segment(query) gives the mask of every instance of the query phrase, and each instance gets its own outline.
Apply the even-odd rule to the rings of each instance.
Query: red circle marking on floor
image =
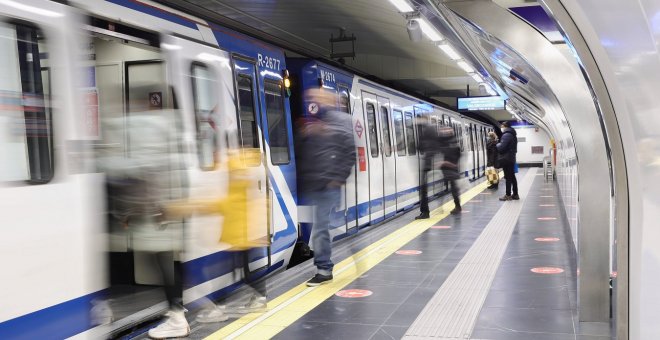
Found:
[[[559,238],[551,237],[539,237],[534,239],[534,240],[540,242],[556,242],[560,240]]]
[[[538,206],[543,207],[553,207],[556,205],[552,204],[541,204]]]
[[[552,267],[536,267],[531,269],[532,272],[542,274],[558,274],[564,272],[564,270],[560,268]]]
[[[418,255],[422,253],[422,251],[418,250],[399,250],[395,252],[395,253],[399,255]]]
[[[556,218],[554,217],[538,217],[537,220],[547,221],[548,220],[556,220]]]
[[[368,290],[358,289],[349,289],[345,290],[341,290],[334,295],[341,297],[348,298],[360,298],[369,296],[373,294],[373,292]]]
[[[451,226],[443,225],[439,225],[441,226],[432,226],[431,229],[451,229]]]

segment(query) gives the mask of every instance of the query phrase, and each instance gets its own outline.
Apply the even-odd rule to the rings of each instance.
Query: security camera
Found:
[[[407,24],[407,30],[409,37],[411,41],[416,42],[421,41],[423,37],[421,29],[419,23],[415,20],[409,20]]]

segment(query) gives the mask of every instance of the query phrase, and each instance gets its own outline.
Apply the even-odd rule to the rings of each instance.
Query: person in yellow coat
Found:
[[[234,307],[230,311],[224,306],[214,306],[201,312],[197,316],[197,321],[203,323],[224,321],[228,319],[227,312],[240,314],[264,310],[266,306],[266,283],[262,280],[250,280],[248,249],[266,247],[271,243],[268,235],[259,237],[267,227],[256,221],[266,220],[262,218],[252,218],[252,216],[263,217],[270,213],[266,208],[266,200],[252,190],[252,183],[257,179],[251,177],[246,164],[255,164],[254,158],[261,157],[260,149],[244,149],[239,152],[231,152],[227,160],[228,180],[227,195],[220,199],[192,199],[173,203],[167,206],[166,211],[168,217],[183,216],[193,214],[200,215],[219,214],[224,217],[221,231],[218,236],[218,241],[232,246],[227,251],[240,251],[243,255],[242,265],[245,281],[252,287],[256,294],[252,295],[247,304]]]

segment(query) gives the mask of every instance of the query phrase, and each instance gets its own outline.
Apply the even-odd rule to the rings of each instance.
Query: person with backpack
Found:
[[[302,118],[298,123],[299,148],[297,152],[297,164],[299,189],[314,210],[311,238],[314,255],[314,263],[317,268],[317,274],[307,282],[307,286],[316,286],[330,282],[333,278],[332,272],[334,265],[330,258],[332,252],[330,235],[331,221],[331,216],[341,202],[341,190],[356,163],[356,149],[353,135],[351,115],[344,112],[334,111],[334,98],[331,93],[319,88],[306,91],[307,98],[318,105],[319,111],[312,116]]]
[[[514,168],[516,163],[517,143],[517,138],[516,131],[511,127],[510,122],[505,121],[501,124],[502,134],[500,142],[495,145],[499,153],[498,156],[498,161],[504,172],[506,183],[506,189],[505,196],[498,199],[502,201],[519,200],[517,181]]]

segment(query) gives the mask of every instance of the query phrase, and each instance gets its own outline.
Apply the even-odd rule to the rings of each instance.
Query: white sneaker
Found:
[[[246,305],[234,306],[225,306],[224,308],[227,313],[245,314],[249,313],[258,312],[264,312],[267,308],[267,301],[266,297],[260,296],[253,296]]]
[[[92,325],[103,325],[108,324],[112,322],[114,318],[113,313],[108,300],[96,300],[96,299],[92,301],[93,307],[90,312],[91,319]]]
[[[222,322],[227,320],[230,318],[222,311],[224,310],[214,305],[213,307],[203,310],[198,313],[196,317],[196,321],[202,323],[211,323]]]
[[[183,311],[175,311],[171,310],[166,313],[167,321],[154,328],[150,329],[148,333],[149,337],[153,339],[161,339],[177,337],[184,337],[190,335],[190,330],[189,325],[186,319]]]

